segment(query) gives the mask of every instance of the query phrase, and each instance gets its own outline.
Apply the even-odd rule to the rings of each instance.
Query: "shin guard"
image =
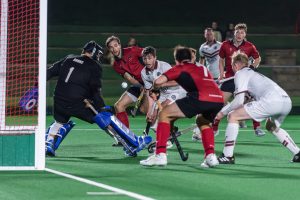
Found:
[[[75,123],[74,122],[70,120],[70,121],[62,126],[59,130],[56,136],[54,146],[54,150],[57,150],[59,146],[64,139],[71,130],[75,125]]]
[[[149,136],[141,137],[143,136],[137,136],[120,121],[111,113],[109,112],[99,112],[94,118],[94,120],[101,129],[106,130],[110,128],[112,128],[116,134],[121,137],[130,149],[131,150],[127,149],[131,152],[138,152],[146,147],[152,140],[153,139]]]

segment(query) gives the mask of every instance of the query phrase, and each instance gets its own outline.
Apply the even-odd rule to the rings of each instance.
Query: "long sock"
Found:
[[[218,131],[218,127],[220,122],[221,121],[217,119],[216,118],[212,124],[213,131]]]
[[[280,142],[283,146],[284,146],[294,155],[298,153],[299,153],[299,147],[295,144],[293,140],[287,132],[283,129],[279,128],[279,130],[277,132],[275,131],[272,132],[275,136]]]
[[[225,137],[225,142],[224,146],[223,153],[226,157],[232,157],[233,155],[234,148],[236,141],[238,133],[239,128],[239,124],[237,123],[228,123],[226,130]]]
[[[159,122],[157,127],[156,138],[156,154],[162,153],[166,153],[166,147],[167,141],[170,135],[170,124],[165,122]]]
[[[116,113],[116,117],[128,128],[129,128],[129,121],[127,113],[125,111],[123,112]]]
[[[206,129],[202,129],[201,133],[202,137],[202,142],[204,149],[205,153],[205,157],[210,154],[213,153],[215,153],[214,148],[214,134],[212,128],[204,128]]]
[[[259,127],[261,126],[260,122],[258,122],[254,120],[252,121],[253,123],[253,129],[255,130]]]

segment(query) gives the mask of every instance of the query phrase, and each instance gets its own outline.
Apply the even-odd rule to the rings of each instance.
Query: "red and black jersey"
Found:
[[[240,46],[236,47],[233,42],[233,40],[227,40],[229,41],[224,41],[221,46],[219,53],[219,56],[223,59],[225,59],[225,66],[226,70],[225,77],[228,78],[234,76],[234,71],[233,73],[231,62],[231,58],[234,52],[239,51],[246,54],[248,57],[252,57],[255,59],[259,57],[260,56],[259,53],[254,45],[250,42],[244,40],[241,44]]]
[[[194,64],[190,63],[185,63],[181,65],[176,65],[166,72],[164,74],[169,81],[174,80],[180,85],[187,91],[187,96],[192,96],[196,98],[201,101],[214,102],[218,102],[222,103],[224,102],[222,93],[215,82],[205,66],[198,66]]]
[[[141,72],[144,67],[144,65],[142,62],[142,55],[141,55],[143,48],[133,46],[131,47],[123,48],[122,51],[122,57],[121,59],[117,58],[116,59],[113,65],[114,70],[122,76],[127,72],[128,73],[141,83],[143,83],[143,81],[141,77]]]

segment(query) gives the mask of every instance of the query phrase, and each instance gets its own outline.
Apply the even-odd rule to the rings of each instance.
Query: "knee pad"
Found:
[[[75,123],[74,122],[70,120],[70,121],[62,126],[59,130],[56,136],[55,142],[54,145],[54,149],[56,150],[67,135],[75,125]]]
[[[210,126],[210,124],[211,122],[203,117],[202,115],[198,115],[196,119],[196,123],[198,127],[204,126],[205,125]]]
[[[95,115],[93,119],[94,121],[101,129],[106,130],[106,129],[111,123],[111,119],[112,113],[108,112],[102,112],[98,113],[97,115]]]
[[[270,118],[269,117],[266,121],[265,128],[266,126],[266,128],[269,132],[273,132],[277,130],[278,127],[276,125],[274,121]]]

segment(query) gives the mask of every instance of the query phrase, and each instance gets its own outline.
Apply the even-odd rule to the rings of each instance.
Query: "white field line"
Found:
[[[102,196],[107,195],[122,195],[120,193],[112,192],[87,192],[87,195],[104,195]]]
[[[52,169],[46,168],[45,167],[45,171],[61,176],[78,181],[84,183],[91,185],[108,190],[116,193],[125,195],[131,197],[135,199],[144,200],[155,200],[155,199],[148,197],[132,192],[124,190],[114,187],[101,183],[90,180],[76,176],[58,171]]]

